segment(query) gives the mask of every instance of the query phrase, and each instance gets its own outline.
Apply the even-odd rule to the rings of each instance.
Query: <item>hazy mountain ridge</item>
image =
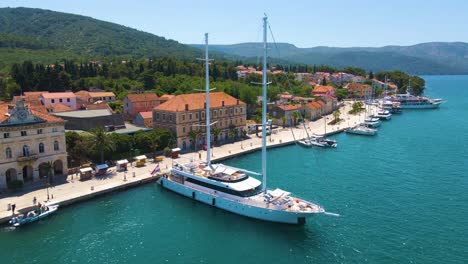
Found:
[[[292,44],[286,43],[282,43],[270,44],[269,56],[278,58],[295,63],[314,64],[318,65],[323,64],[338,67],[352,66],[361,67],[366,69],[375,71],[400,69],[415,74],[464,74],[468,73],[468,43],[458,42],[433,42],[429,43],[424,43],[408,46],[361,47],[342,48],[321,46],[309,48],[299,48]],[[261,56],[261,43],[242,43],[230,45],[211,45],[210,49],[232,55],[245,57],[245,58]],[[195,44],[194,47],[201,47]]]

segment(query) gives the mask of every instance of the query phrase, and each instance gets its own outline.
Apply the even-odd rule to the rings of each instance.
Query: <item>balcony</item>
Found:
[[[38,154],[33,153],[29,153],[28,155],[19,156],[17,159],[18,162],[33,161],[38,159]]]

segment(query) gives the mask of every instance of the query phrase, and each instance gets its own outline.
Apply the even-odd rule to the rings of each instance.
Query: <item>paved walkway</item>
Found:
[[[157,164],[151,162],[147,162],[146,166],[138,168],[134,167],[129,167],[126,178],[124,172],[115,172],[105,177],[95,178],[85,181],[79,181],[75,175],[70,175],[62,180],[60,184],[53,187],[49,188],[49,203],[67,204],[80,200],[88,199],[101,193],[126,188],[137,185],[143,181],[151,181],[156,179],[151,177],[150,173]],[[34,196],[38,202],[47,202],[47,188],[41,188],[39,189],[26,191],[18,193],[6,194],[0,196],[0,223],[6,221],[11,216],[12,212],[7,210],[7,204],[16,204],[16,212],[29,210],[33,205]],[[261,138],[253,134],[250,139],[220,146],[213,149],[213,160],[221,159],[237,155],[241,153],[257,150],[261,148]],[[342,113],[341,117],[343,121],[336,125],[326,125],[326,133],[332,133],[363,121],[364,113],[355,116],[347,114],[351,107],[352,102],[346,102],[344,107],[340,109]],[[269,146],[285,144],[294,142],[294,138],[290,128],[284,129],[280,128],[267,138],[267,145]],[[323,118],[313,122],[310,122],[306,125],[311,133],[322,134],[325,132],[325,122]],[[206,160],[206,151],[201,151],[181,155],[181,157],[198,159],[200,154],[202,160]],[[166,157],[160,164],[162,171],[166,171],[170,169],[172,165],[172,160]],[[293,128],[296,139],[307,137],[303,127]],[[333,119],[332,114],[326,117],[327,124]]]

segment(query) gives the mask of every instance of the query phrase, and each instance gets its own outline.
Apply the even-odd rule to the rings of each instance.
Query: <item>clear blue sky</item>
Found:
[[[468,0],[330,0],[292,0],[288,1],[238,0],[231,1],[201,0],[133,0],[129,1],[115,0],[0,0],[0,7],[15,7],[20,6],[41,8],[64,12],[84,15],[103,20],[113,22],[148,32],[184,43],[202,43],[204,32],[210,32],[210,42],[214,44],[226,44],[261,41],[261,19],[264,12],[268,14],[271,26],[277,42],[289,42],[301,47],[324,46],[336,46],[340,47],[363,46],[408,45],[424,42],[439,41],[459,41],[468,42]]]

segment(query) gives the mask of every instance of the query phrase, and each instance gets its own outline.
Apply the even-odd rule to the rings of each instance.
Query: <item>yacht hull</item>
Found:
[[[243,204],[239,201],[244,199],[244,200],[249,198],[238,198],[238,200],[228,199],[215,191],[206,192],[195,189],[183,184],[175,182],[164,177],[161,177],[157,182],[164,188],[202,203],[228,211],[239,215],[266,221],[291,224],[304,224],[307,218],[316,213],[306,213],[278,210],[274,210],[266,208]]]
[[[440,104],[438,103],[434,103],[436,104],[424,104],[416,105],[418,104],[412,105],[406,105],[402,104],[400,105],[400,109],[434,109],[439,108]]]

